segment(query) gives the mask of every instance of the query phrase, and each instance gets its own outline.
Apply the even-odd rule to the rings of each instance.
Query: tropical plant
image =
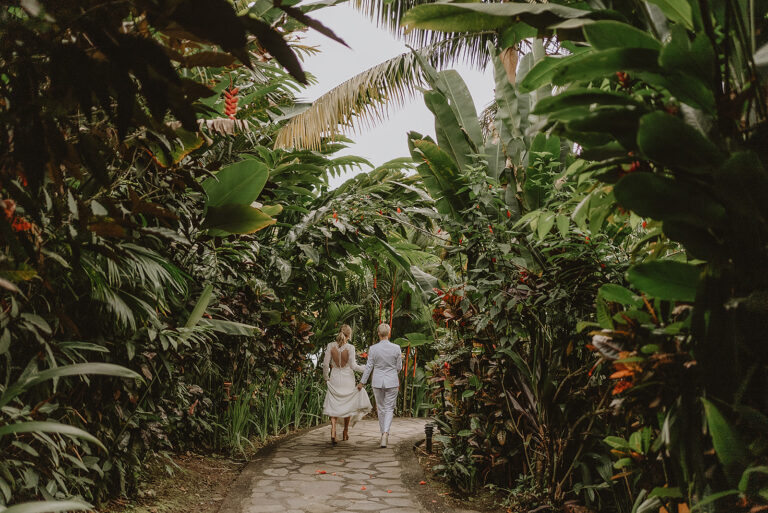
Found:
[[[764,73],[766,7],[750,2],[679,1],[669,2],[593,2],[575,7],[557,4],[429,4],[414,7],[403,20],[407,26],[446,32],[496,30],[505,48],[532,28],[539,36],[554,37],[570,55],[539,60],[520,82],[520,91],[558,88],[553,96],[539,98],[532,113],[545,121],[544,128],[581,146],[581,157],[590,162],[577,173],[602,180],[601,195],[585,197],[579,211],[598,226],[620,208],[633,213],[630,225],[652,218],[652,228],[631,249],[636,261],[626,274],[633,290],[603,289],[596,311],[602,331],[592,333],[592,345],[603,362],[611,362],[616,406],[661,439],[663,465],[631,497],[629,510],[654,511],[681,503],[705,510],[745,511],[764,507],[759,468],[766,460],[758,432],[764,431],[765,405],[761,395],[766,375],[765,352],[760,348],[766,332],[755,300],[765,288],[764,276],[766,225],[763,209],[766,155],[761,141],[766,123]],[[552,213],[536,213],[536,223],[545,222],[544,234],[551,228]],[[668,491],[649,490],[648,486],[666,487]]]

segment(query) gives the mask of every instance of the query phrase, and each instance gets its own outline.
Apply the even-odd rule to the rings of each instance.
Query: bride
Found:
[[[324,402],[323,414],[329,416],[331,421],[331,443],[336,445],[336,429],[338,417],[344,419],[343,441],[349,439],[348,429],[351,421],[353,425],[371,410],[371,402],[365,390],[357,390],[354,371],[360,372],[364,371],[364,366],[358,365],[355,358],[355,348],[348,342],[352,333],[350,326],[345,324],[341,328],[336,340],[327,346],[322,366],[324,376],[327,386],[327,391]]]

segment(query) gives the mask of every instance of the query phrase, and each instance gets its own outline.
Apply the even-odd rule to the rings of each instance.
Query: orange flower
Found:
[[[628,389],[633,387],[633,385],[630,381],[626,380],[620,380],[614,387],[612,393],[612,395],[617,395],[627,390]]]
[[[634,376],[635,372],[631,370],[626,369],[622,369],[617,371],[610,375],[610,379],[617,379],[630,377]]]

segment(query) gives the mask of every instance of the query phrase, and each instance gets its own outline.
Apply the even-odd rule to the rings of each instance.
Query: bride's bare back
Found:
[[[340,350],[339,345],[334,345],[331,349],[331,358],[334,364],[339,368],[344,368],[347,364],[349,360],[349,350]]]

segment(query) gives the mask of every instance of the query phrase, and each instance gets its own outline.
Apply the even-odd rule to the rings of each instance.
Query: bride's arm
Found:
[[[330,364],[331,352],[329,348],[330,347],[326,347],[324,358],[322,363],[323,375],[325,381],[329,381],[330,371]]]
[[[364,366],[358,364],[356,360],[356,353],[354,347],[348,344],[350,346],[348,350],[350,353],[350,358],[349,360],[350,364],[350,368],[354,371],[359,372],[363,372],[365,368]]]

